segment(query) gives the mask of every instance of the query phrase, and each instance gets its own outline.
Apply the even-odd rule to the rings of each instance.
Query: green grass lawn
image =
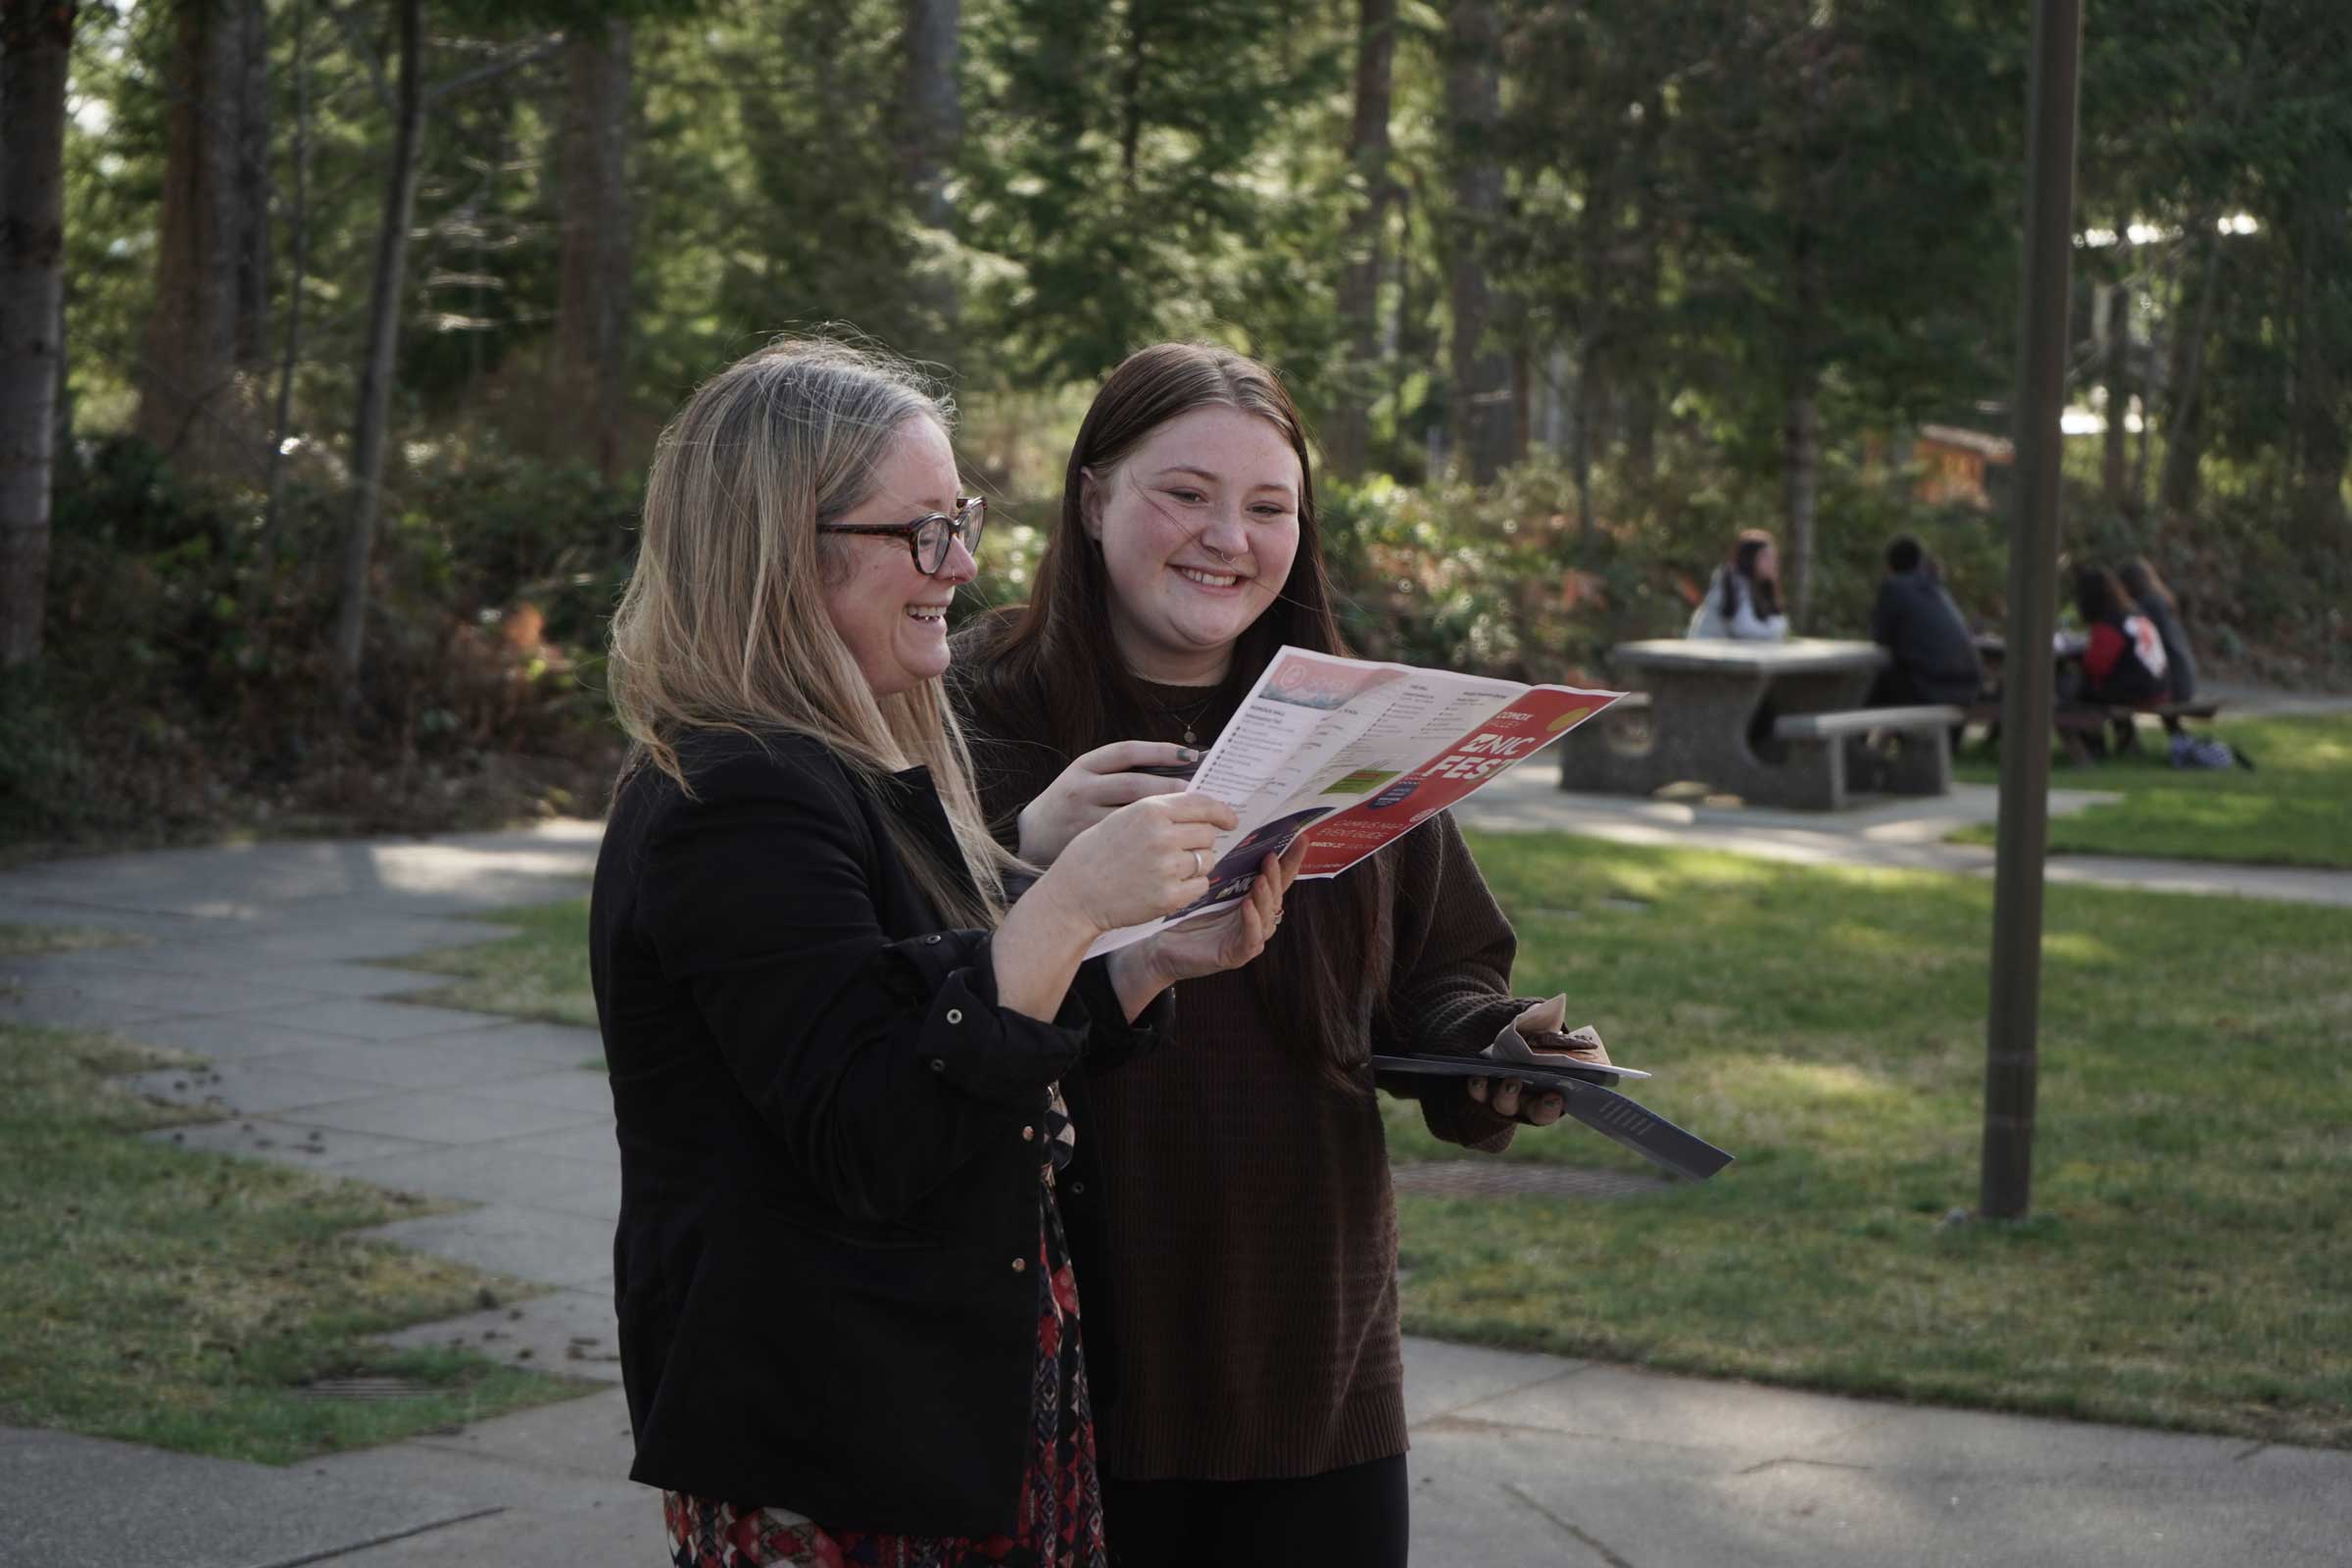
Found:
[[[403,996],[400,1000],[411,1003],[502,1013],[595,1029],[598,1023],[591,992],[586,933],[586,898],[555,904],[509,908],[480,916],[487,922],[518,928],[514,937],[489,943],[435,951],[400,959],[394,966],[461,977],[448,986]]]
[[[2352,714],[2221,720],[2207,729],[2244,751],[2257,764],[2257,771],[2175,769],[2167,763],[2163,732],[2143,722],[2139,753],[2084,766],[2053,765],[2051,782],[2062,787],[2123,791],[2125,800],[2051,819],[2050,848],[2053,853],[2125,855],[2352,869]],[[1997,784],[1999,763],[1988,754],[1973,751],[1955,764],[1958,778]],[[1954,834],[1961,842],[1993,843],[1994,829],[1989,824]]]
[[[511,1370],[476,1355],[447,1350],[396,1352],[370,1343],[373,1334],[469,1311],[528,1290],[452,1263],[354,1239],[352,1230],[445,1207],[302,1172],[145,1142],[130,1134],[191,1117],[136,1099],[107,1077],[189,1059],[103,1035],[0,1025],[0,1425],[44,1426],[238,1459],[282,1463],[321,1451],[368,1446],[589,1391],[574,1380]],[[315,1379],[358,1375],[402,1376],[419,1387],[415,1396],[355,1400],[310,1397],[301,1388]]]
[[[1834,870],[1542,835],[1475,835],[1481,859],[1520,932],[1519,989],[1569,993],[1572,1023],[1594,1023],[1621,1061],[1656,1072],[1636,1097],[1740,1157],[1714,1181],[1606,1201],[1401,1199],[1404,1319],[1413,1332],[1845,1392],[2352,1446],[2352,910],[2052,887],[2049,891],[2034,1217],[2021,1224],[1947,1223],[1977,1201],[1990,885],[1969,878]],[[585,903],[543,911],[495,965],[554,996],[568,965],[584,988]],[[1640,1169],[1639,1158],[1566,1123],[1522,1136],[1505,1158]],[[1412,1106],[1387,1102],[1393,1158],[1463,1157],[1423,1133]]]

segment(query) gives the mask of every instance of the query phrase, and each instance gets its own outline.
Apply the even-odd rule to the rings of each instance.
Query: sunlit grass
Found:
[[[2140,751],[2086,766],[2053,765],[2054,785],[2123,792],[2124,800],[2053,818],[2049,830],[2052,853],[2115,855],[2352,868],[2352,715],[2314,715],[2223,721],[2205,728],[2247,754],[2258,764],[2255,771],[2177,769],[2168,764],[2162,731],[2143,723]],[[1958,777],[1997,784],[1998,760],[1970,755],[1955,766]],[[1961,842],[1993,843],[1994,829],[1987,824],[1954,834]]]
[[[500,910],[480,917],[490,923],[517,928],[515,936],[488,943],[434,951],[397,960],[396,966],[461,977],[448,986],[403,995],[404,1002],[500,1013],[590,1028],[598,1026],[590,985],[586,926],[587,900],[583,899]]]
[[[1846,1391],[2352,1446],[2352,1236],[2340,1198],[2352,1176],[2352,911],[2051,887],[2045,949],[2034,1218],[2023,1224],[1946,1223],[1978,1202],[1990,890],[1971,879],[1794,867],[1695,854],[1515,835],[1476,841],[1503,906],[1576,909],[1581,917],[1519,921],[1518,990],[1568,992],[1572,1020],[1593,1022],[1620,1060],[1657,1073],[1635,1097],[1741,1156],[1713,1182],[1605,1202],[1400,1200],[1408,1327],[1449,1337]],[[1594,1136],[1570,1128],[1521,1135],[1506,1158],[1624,1166],[1633,1161]],[[1396,1158],[1452,1157],[1400,1102],[1388,1110]],[[1644,865],[1653,906],[1638,913],[1606,906],[1632,861]]]
[[[0,1425],[43,1426],[229,1457],[279,1463],[321,1451],[367,1446],[583,1392],[586,1386],[446,1350],[392,1352],[372,1336],[414,1323],[456,1315],[527,1289],[444,1261],[353,1238],[355,1229],[432,1210],[437,1205],[302,1172],[145,1142],[132,1133],[193,1117],[137,1100],[109,1077],[188,1059],[102,1035],[0,1026]],[[413,1397],[359,1400],[316,1399],[299,1391],[316,1378],[363,1374],[401,1376],[417,1386]]]
[[[1519,833],[1473,837],[1487,874],[1520,933],[1515,987],[1524,995],[1568,994],[1571,1023],[1593,1023],[1621,1061],[1655,1072],[1634,1097],[1740,1157],[1712,1182],[1598,1201],[1400,1198],[1405,1321],[1417,1333],[1811,1387],[2343,1446],[2352,1445],[2352,1227],[2341,1200],[2352,1179],[2352,911],[2055,886],[2047,896],[2034,1216],[2022,1224],[1946,1223],[1978,1202],[1991,893],[1979,879],[1832,868]],[[587,1019],[585,901],[511,915],[533,928],[493,960],[502,974],[537,977],[542,1014]],[[1521,1135],[1505,1159],[1647,1169],[1639,1158],[1573,1125]],[[1427,1135],[1409,1102],[1384,1102],[1395,1160],[1464,1157]]]

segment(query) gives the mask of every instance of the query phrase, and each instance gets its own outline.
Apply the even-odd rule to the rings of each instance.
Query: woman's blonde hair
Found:
[[[878,699],[830,620],[822,591],[848,569],[840,541],[815,530],[861,505],[901,430],[917,418],[948,428],[951,413],[909,367],[886,356],[826,339],[784,339],[739,362],[705,382],[662,434],[649,478],[639,556],[611,627],[610,689],[615,714],[634,746],[623,778],[640,765],[655,765],[692,795],[677,746],[695,730],[729,730],[759,738],[788,731],[813,737],[869,781],[917,764],[928,767],[962,853],[963,867],[943,866],[891,812],[884,813],[902,856],[940,912],[960,923],[993,925],[1004,911],[1006,870],[1017,863],[989,836],[973,786],[967,747],[937,678]]]

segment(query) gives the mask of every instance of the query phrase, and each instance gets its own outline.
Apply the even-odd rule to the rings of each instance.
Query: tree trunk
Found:
[[[955,210],[949,184],[961,134],[958,70],[960,0],[904,0],[905,65],[901,150],[910,201],[916,220],[928,230],[928,243],[917,260],[913,291],[927,318],[924,341],[906,345],[919,353],[953,359],[959,320],[959,290],[954,261]]]
[[[350,511],[343,539],[334,655],[347,706],[357,702],[368,600],[369,570],[377,515],[393,375],[396,368],[406,252],[415,204],[423,120],[420,0],[395,0],[399,38],[394,143],[375,250],[366,356],[362,366],[354,432]]]
[[[2159,509],[2167,517],[2188,514],[2197,504],[2204,434],[2201,399],[2204,363],[2220,291],[2223,256],[2216,220],[2208,216],[2201,220],[2204,260],[2196,284],[2197,296],[2187,327],[2178,332],[2171,346],[2171,368],[2165,434],[2166,450],[2159,486]]]
[[[2341,588],[2342,559],[2348,545],[2344,482],[2352,458],[2352,437],[2345,424],[2346,375],[2342,361],[2342,329],[2352,314],[2334,298],[2352,265],[2342,205],[2313,192],[2296,246],[2301,299],[2295,315],[2295,368],[2289,420],[2294,432],[2296,467],[2294,521],[2303,554],[2332,601]]]
[[[1370,406],[1375,397],[1380,347],[1378,300],[1391,192],[1390,152],[1396,0],[1359,0],[1357,47],[1348,154],[1358,202],[1349,217],[1339,296],[1341,321],[1348,339],[1349,361],[1326,437],[1327,468],[1340,478],[1359,478],[1369,461]]]
[[[183,471],[207,475],[232,471],[238,464],[241,429],[237,378],[248,240],[241,186],[245,142],[242,104],[248,73],[244,0],[179,0],[169,74],[166,164],[158,247],[156,296],[139,356],[137,432],[169,455]]]
[[[0,153],[0,669],[37,662],[41,652],[49,549],[63,279],[63,158],[69,59],[76,6],[69,0],[0,0],[0,126],[5,126],[6,146]]]
[[[1782,574],[1785,590],[1785,607],[1792,631],[1801,635],[1808,626],[1819,477],[1818,372],[1808,368],[1802,368],[1787,393],[1784,431],[1784,497],[1788,538]]]
[[[631,218],[626,181],[627,129],[631,73],[631,36],[626,21],[584,24],[567,36],[564,51],[566,78],[565,120],[560,145],[559,182],[563,207],[555,345],[557,394],[569,404],[570,426],[607,481],[616,481],[624,469],[620,427],[625,407],[631,257]]]
[[[1496,143],[1500,119],[1500,24],[1494,0],[1454,0],[1447,13],[1445,103],[1453,198],[1447,236],[1451,328],[1450,364],[1454,445],[1466,475],[1475,482],[1489,482],[1510,460],[1513,419],[1508,357],[1488,343],[1494,312],[1485,254],[1502,212],[1502,172]]]
[[[308,51],[309,20],[307,0],[294,0],[294,60],[293,192],[287,216],[291,256],[287,286],[282,354],[267,461],[266,501],[260,541],[265,552],[273,546],[281,504],[285,446],[289,435],[294,378],[300,356],[303,307],[309,260],[309,193],[312,122]]]
[[[2131,295],[2129,283],[2118,283],[2105,288],[2105,337],[2103,367],[2105,393],[2105,427],[2102,450],[2102,488],[2107,504],[2120,513],[2131,513],[2126,424],[2131,401],[2129,363],[2131,336]]]
[[[1634,178],[1635,232],[1630,238],[1634,257],[1629,287],[1630,310],[1618,332],[1619,377],[1625,389],[1625,455],[1630,477],[1645,489],[1656,477],[1656,433],[1660,411],[1660,343],[1656,342],[1663,255],[1661,203],[1658,188],[1667,112],[1665,93],[1653,88],[1647,96],[1636,153],[1639,160]]]
[[[916,217],[926,225],[943,231],[953,226],[954,209],[947,178],[960,137],[961,125],[957,74],[961,0],[904,0],[906,56],[901,129],[904,138],[902,151]]]
[[[267,361],[270,270],[270,134],[267,16],[266,0],[236,0],[240,57],[234,103],[237,140],[236,216],[237,317],[235,357],[239,366],[258,372]]]

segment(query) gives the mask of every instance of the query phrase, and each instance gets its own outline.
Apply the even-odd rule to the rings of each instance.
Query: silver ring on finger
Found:
[[[1195,849],[1190,852],[1193,858],[1195,866],[1194,877],[1199,878],[1205,875],[1205,864],[1199,850]]]

